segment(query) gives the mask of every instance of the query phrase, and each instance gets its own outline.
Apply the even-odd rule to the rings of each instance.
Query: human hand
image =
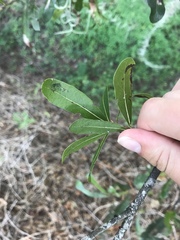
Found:
[[[146,101],[142,107],[138,120],[136,129],[129,129],[124,131],[119,135],[118,139],[118,143],[128,149],[137,153],[148,161],[154,166],[156,166],[159,170],[167,173],[168,176],[180,185],[180,78],[179,80],[171,91],[167,93],[161,98],[152,98]]]

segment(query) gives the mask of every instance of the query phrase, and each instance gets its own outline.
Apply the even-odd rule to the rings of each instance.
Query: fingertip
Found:
[[[119,136],[118,139],[118,143],[125,148],[129,150],[137,153],[140,154],[141,150],[141,145],[135,140],[129,137],[125,136]]]

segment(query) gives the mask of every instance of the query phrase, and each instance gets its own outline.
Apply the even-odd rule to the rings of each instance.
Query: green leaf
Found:
[[[161,189],[161,191],[159,195],[160,200],[164,201],[164,198],[165,200],[168,196],[172,187],[173,183],[173,182],[170,178],[163,186]]]
[[[6,5],[5,4],[3,0],[0,0],[0,4]]]
[[[61,9],[55,9],[52,16],[52,20],[56,21],[56,20],[60,18],[63,13],[63,10]]]
[[[99,108],[94,105],[93,104],[92,100],[83,93],[73,86],[66,83],[62,81],[50,78],[46,80],[45,80],[42,86],[42,92],[49,102],[69,112],[74,113],[80,113],[82,117],[86,118],[95,119],[101,119],[105,120],[106,118],[103,114]]]
[[[134,94],[133,97],[143,98],[147,98],[148,99],[154,97],[150,94],[146,93],[137,93],[139,94]]]
[[[94,155],[93,156],[90,168],[90,170],[88,178],[89,182],[91,182],[91,178],[92,172],[94,168],[96,162],[103,147],[108,136],[108,132],[101,141]]]
[[[176,212],[174,211],[170,211],[170,210],[166,212],[164,218],[164,223],[167,228],[171,231],[172,229],[172,222],[175,222],[176,218],[175,220],[176,216]]]
[[[154,23],[158,22],[163,17],[165,13],[165,7],[163,1],[164,0],[148,0],[147,2],[150,8],[151,8],[150,19],[151,22]]]
[[[94,198],[106,198],[107,196],[107,195],[97,192],[92,192],[86,189],[83,184],[80,180],[77,180],[76,183],[76,189],[80,191],[86,195],[86,196]]]
[[[22,111],[24,112],[14,112],[13,115],[13,121],[18,125],[19,129],[27,129],[31,124],[35,122],[35,119],[34,118],[30,118],[28,112],[26,111]]]
[[[144,230],[144,226],[142,226],[141,222],[141,218],[142,218],[140,213],[138,214],[137,215],[135,219],[136,233],[139,237],[143,232]],[[141,240],[143,239],[141,238],[140,238]]]
[[[94,142],[100,138],[102,138],[104,136],[104,132],[103,134],[96,135],[92,135],[84,137],[70,144],[64,151],[62,155],[62,161],[64,161],[68,156],[74,152],[75,152],[84,147]]]
[[[145,181],[149,175],[149,171],[148,171],[143,174],[142,174],[136,175],[138,176],[134,179],[133,183],[137,189],[140,189],[143,185]]]
[[[118,106],[122,114],[129,125],[131,124],[132,114],[132,75],[131,77],[132,72],[132,68],[135,64],[134,60],[132,58],[128,57],[129,58],[124,59],[119,65],[116,71],[115,72],[113,79],[115,93],[115,97],[118,101]]]
[[[107,195],[107,191],[98,183],[92,174],[91,175],[89,179],[89,173],[88,175],[88,180],[90,180],[90,181],[94,186],[95,187],[102,193]]]
[[[40,31],[40,26],[39,21],[35,18],[34,17],[31,21],[32,26],[35,31]]]
[[[106,120],[109,121],[110,121],[110,117],[109,106],[109,99],[108,92],[108,88],[106,88],[102,97],[100,107],[101,111],[103,112],[106,117]]]
[[[169,233],[169,232],[164,223],[164,219],[165,218],[161,217],[157,219],[153,221],[153,222],[149,224],[145,231],[141,235],[142,239],[151,240],[158,240],[159,238],[155,236],[159,233],[161,233],[167,236]]]
[[[118,124],[111,122],[99,120],[94,120],[82,118],[77,120],[76,120],[69,128],[71,132],[78,134],[99,134],[117,132],[124,130],[124,128],[123,128]]]
[[[75,3],[75,7],[76,11],[81,11],[81,10],[83,6],[83,0],[77,0]]]
[[[106,222],[113,218],[115,215],[119,215],[120,214],[127,208],[131,201],[131,197],[128,195],[124,198],[120,198],[125,200],[121,200],[120,203],[120,204],[113,209],[113,205],[111,208],[109,212],[109,213],[104,220]]]

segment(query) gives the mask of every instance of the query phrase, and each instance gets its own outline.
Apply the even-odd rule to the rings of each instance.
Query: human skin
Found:
[[[161,172],[166,172],[168,176],[178,184],[180,185],[180,79],[169,93],[168,91],[163,97],[153,98],[146,101],[143,105],[138,118],[137,124],[137,128],[133,129],[129,129],[124,131],[119,135],[118,139],[118,143],[128,149],[137,153],[144,158],[150,163],[158,168]]]

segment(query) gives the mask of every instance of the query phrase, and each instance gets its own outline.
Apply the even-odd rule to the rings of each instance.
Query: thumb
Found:
[[[144,158],[151,164],[156,167],[161,171],[162,171],[166,172],[169,176],[171,178],[177,183],[180,184],[180,159],[178,159],[180,155],[180,142],[176,140],[167,137],[154,132],[146,131],[148,130],[138,129],[129,129],[124,131],[119,135],[118,139],[118,143],[120,144],[124,147],[132,151],[137,153]]]

